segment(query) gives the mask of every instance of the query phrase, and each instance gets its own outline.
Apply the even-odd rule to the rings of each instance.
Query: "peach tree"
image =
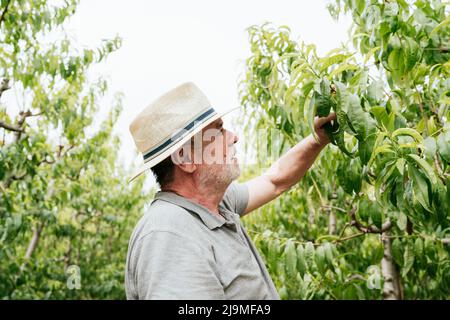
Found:
[[[119,140],[112,132],[121,110],[121,97],[117,96],[108,115],[103,120],[99,112],[99,102],[107,90],[108,82],[101,77],[94,79],[88,75],[89,68],[102,61],[111,53],[120,47],[120,38],[106,40],[97,48],[91,49],[78,47],[64,31],[64,24],[75,12],[78,1],[68,0],[58,4],[45,1],[1,0],[0,5],[0,254],[0,299],[124,298],[123,277],[128,238],[134,223],[140,215],[145,196],[141,191],[142,182],[127,187],[127,176],[117,159]]]
[[[379,299],[448,298],[450,293],[450,230],[449,195],[450,127],[448,123],[450,95],[449,29],[448,3],[437,1],[419,1],[338,0],[330,2],[328,9],[336,20],[343,13],[351,15],[353,22],[348,43],[320,57],[314,45],[292,40],[288,26],[275,27],[270,24],[248,28],[251,55],[246,61],[245,72],[239,84],[239,92],[246,115],[244,122],[248,139],[252,139],[252,132],[261,129],[279,133],[277,137],[252,144],[260,148],[280,150],[277,156],[312,132],[314,117],[336,112],[337,121],[325,127],[332,143],[325,149],[310,171],[300,183],[275,202],[264,207],[259,215],[247,218],[246,222],[263,254],[283,298]],[[250,176],[269,163],[272,158],[257,156],[259,166],[246,174]]]

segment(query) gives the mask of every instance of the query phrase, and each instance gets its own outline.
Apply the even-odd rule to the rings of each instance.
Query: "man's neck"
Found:
[[[166,188],[163,188],[162,191],[169,192],[173,192],[181,196],[199,204],[207,208],[208,210],[217,215],[220,215],[218,208],[219,203],[222,201],[225,192],[228,186],[209,188],[203,188],[200,186],[193,184],[186,184],[185,182],[183,186],[172,185]]]

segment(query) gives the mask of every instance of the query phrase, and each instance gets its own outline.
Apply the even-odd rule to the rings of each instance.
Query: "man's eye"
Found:
[[[222,135],[223,135],[224,131],[224,128],[219,128],[217,131],[217,135],[216,133],[217,136]]]

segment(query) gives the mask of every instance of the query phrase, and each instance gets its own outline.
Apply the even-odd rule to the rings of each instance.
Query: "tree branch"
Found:
[[[58,146],[57,156],[59,159],[62,155],[63,156],[67,155],[68,152],[76,146],[74,145],[70,145],[63,154],[62,151],[63,150],[65,146],[61,145]]]
[[[23,132],[23,131],[20,127],[9,124],[3,121],[0,121],[0,127],[10,131],[19,132]]]
[[[340,243],[351,239],[365,235],[365,233],[361,232],[362,233],[353,234],[349,236],[345,237],[342,237],[332,242],[336,243]]]
[[[6,188],[10,188],[9,187],[13,181],[16,181],[21,180],[26,177],[28,173],[26,171],[25,173],[19,176],[13,175],[8,178],[4,184],[5,189]],[[58,148],[57,154],[57,158],[65,157],[68,152],[69,151],[75,147],[74,145],[70,145],[68,149],[62,155],[61,152],[64,147],[65,146],[59,145]],[[36,168],[37,167],[44,163],[48,164],[52,164],[55,163],[55,160],[47,160],[48,154],[44,159],[36,164]]]
[[[14,175],[9,178],[12,180],[20,180],[24,178],[27,174],[26,171],[25,173],[19,176]]]
[[[22,273],[25,268],[27,262],[31,257],[36,248],[40,238],[43,229],[45,225],[45,224],[44,220],[38,224],[38,226],[33,227],[33,234],[29,244],[24,258],[24,262],[22,264],[20,268],[20,273],[21,271]]]
[[[1,83],[0,86],[0,99],[2,95],[4,91],[5,91],[11,88],[9,84],[9,79],[5,78],[4,78]]]
[[[422,50],[429,51],[438,51],[442,53],[448,53],[450,49],[446,47],[438,47],[436,48],[425,48]]]
[[[358,230],[364,233],[382,233],[387,231],[391,228],[392,224],[390,220],[388,220],[382,225],[381,230],[377,227],[375,226],[365,226],[356,219],[356,208],[353,208],[349,213],[351,220],[350,224],[351,226],[355,226]]]
[[[35,114],[31,114],[30,110],[29,112],[28,110],[29,114],[27,114],[27,117],[31,117],[38,116],[43,114],[43,112],[40,112]]]
[[[330,205],[323,205],[320,207],[327,209],[333,209],[346,213],[347,211],[339,207],[334,206]]]
[[[32,114],[30,110],[26,111],[27,112],[21,111],[19,113],[19,119],[17,123],[17,127],[21,130],[16,132],[15,131],[15,136],[13,142],[16,143],[20,140],[21,134],[24,130],[23,131],[23,126],[25,122],[26,118],[32,116]]]
[[[72,248],[71,238],[69,238],[69,241],[68,248],[64,255],[63,260],[65,264],[65,270],[71,264],[71,260]]]
[[[351,275],[347,278],[345,279],[345,283],[352,282],[350,281],[356,280],[360,280],[366,282],[366,279],[362,276],[358,274],[353,274]]]
[[[44,113],[42,112],[38,112],[40,113],[32,114],[30,110],[26,111],[27,112],[21,111],[19,114],[19,119],[16,125],[9,124],[3,121],[0,121],[0,128],[3,128],[7,130],[15,132],[15,137],[14,142],[17,142],[20,138],[21,133],[24,132],[23,125],[27,117],[39,116],[40,115]],[[0,89],[0,95],[1,97],[1,93],[5,90],[2,91],[3,87],[1,88]]]
[[[8,0],[8,1],[5,6],[5,10],[4,8],[2,14],[0,17],[0,26],[5,18],[5,15],[8,10],[8,7],[11,1],[12,0]]]
[[[11,0],[7,0],[7,2],[1,16],[0,17],[0,26],[1,24],[4,19],[6,13],[8,9],[9,3],[10,5]]]

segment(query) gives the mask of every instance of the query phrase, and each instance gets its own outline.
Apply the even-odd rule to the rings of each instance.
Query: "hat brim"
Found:
[[[243,106],[237,106],[223,112],[215,115],[210,118],[203,123],[198,126],[191,132],[185,137],[184,137],[178,142],[169,148],[153,159],[147,162],[142,165],[133,173],[131,178],[127,181],[130,183],[141,175],[146,171],[150,169],[169,156],[179,148],[183,146],[183,144],[190,140],[194,135],[210,124],[218,119],[227,115],[232,112],[241,108]]]

